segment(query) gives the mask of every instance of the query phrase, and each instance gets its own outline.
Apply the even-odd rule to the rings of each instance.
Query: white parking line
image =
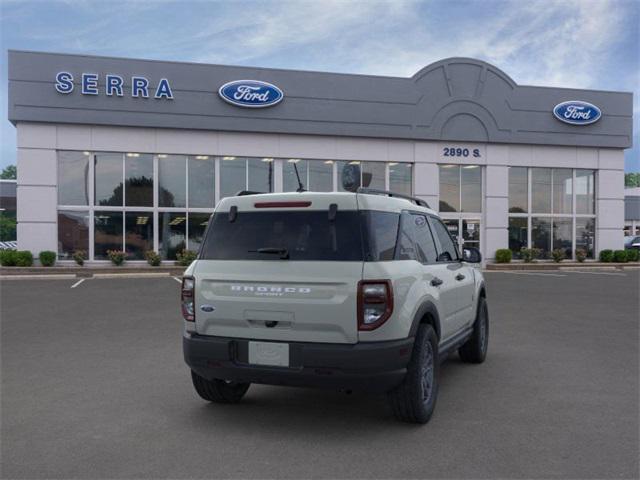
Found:
[[[504,271],[489,271],[486,273],[499,273],[517,275],[541,276],[563,277],[568,276],[565,274],[546,273],[530,272],[526,272]]]
[[[72,285],[70,288],[75,288],[85,281],[86,279],[87,278],[83,278],[81,279]]]
[[[171,277],[179,283],[182,283],[182,280],[177,277]]]
[[[626,276],[626,274],[622,273],[603,272],[595,271],[587,271],[571,270],[567,270],[572,273],[584,274],[599,275],[620,276]]]

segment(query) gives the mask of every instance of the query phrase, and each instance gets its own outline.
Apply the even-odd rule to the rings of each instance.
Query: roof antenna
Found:
[[[306,191],[300,179],[299,173],[297,168],[297,164],[293,162],[293,166],[296,174],[298,185],[296,192],[302,192]]]

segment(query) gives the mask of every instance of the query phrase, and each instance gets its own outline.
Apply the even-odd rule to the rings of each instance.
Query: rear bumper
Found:
[[[290,367],[255,366],[248,363],[248,339],[217,337],[186,333],[183,337],[183,348],[185,361],[194,372],[207,379],[221,379],[262,384],[317,387],[383,392],[392,389],[403,380],[413,347],[413,338],[392,341],[351,344],[337,344],[289,342]]]

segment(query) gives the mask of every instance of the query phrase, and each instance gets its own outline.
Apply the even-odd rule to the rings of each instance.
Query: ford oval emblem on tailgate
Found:
[[[201,305],[200,308],[202,311],[207,312],[213,312],[215,309],[215,307],[211,305]]]

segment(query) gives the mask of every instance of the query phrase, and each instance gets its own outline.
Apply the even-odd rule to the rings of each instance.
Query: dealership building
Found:
[[[554,248],[564,249],[569,258],[581,247],[593,257],[602,249],[622,249],[624,220],[624,152],[632,143],[632,93],[518,85],[509,75],[491,64],[468,58],[450,58],[428,65],[409,78],[343,74],[18,51],[9,51],[9,120],[17,127],[17,237],[19,249],[58,251],[60,259],[68,259],[75,250],[85,250],[90,260],[105,261],[108,249],[126,250],[130,260],[142,260],[146,250],[156,250],[166,259],[173,259],[181,248],[197,249],[216,202],[241,190],[268,192],[296,191],[296,168],[306,189],[317,191],[343,191],[343,169],[357,171],[363,186],[418,196],[440,213],[460,245],[477,246],[489,260],[499,248],[511,248],[517,256],[522,247],[540,248],[546,257]]]

